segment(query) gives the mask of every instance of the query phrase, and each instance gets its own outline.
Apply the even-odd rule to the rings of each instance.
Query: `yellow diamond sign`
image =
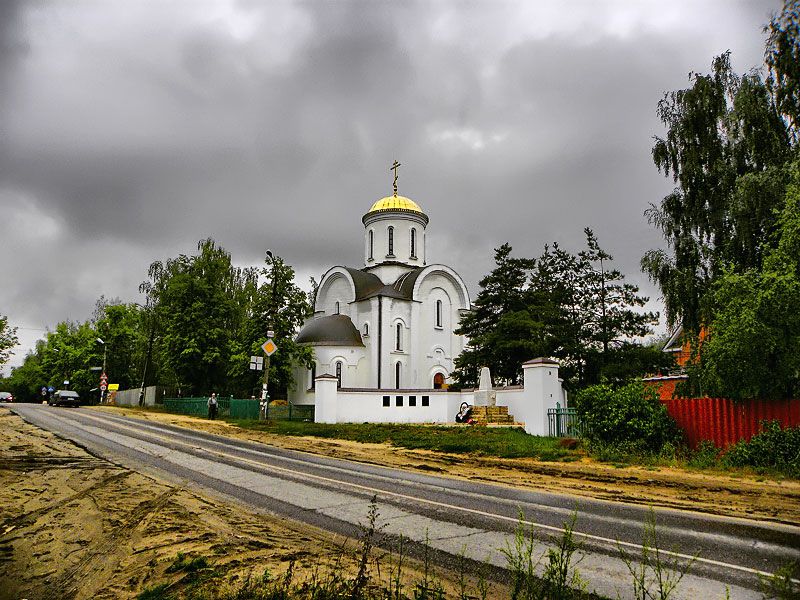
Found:
[[[267,356],[270,356],[276,352],[278,348],[274,341],[272,339],[268,339],[261,347]]]

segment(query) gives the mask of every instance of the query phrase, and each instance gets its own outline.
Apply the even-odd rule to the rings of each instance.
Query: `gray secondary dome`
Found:
[[[361,336],[349,317],[342,314],[316,317],[307,322],[300,331],[295,341],[299,344],[306,344],[316,346],[364,346]]]

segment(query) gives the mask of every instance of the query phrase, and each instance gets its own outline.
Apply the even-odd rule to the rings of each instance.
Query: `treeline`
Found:
[[[469,346],[456,360],[455,380],[462,386],[476,386],[480,367],[488,365],[496,382],[511,385],[521,383],[523,361],[540,356],[556,358],[562,364],[559,374],[571,390],[600,382],[620,382],[668,368],[672,361],[657,344],[643,345],[642,339],[658,321],[658,314],[641,310],[649,298],[640,295],[637,286],[625,282],[624,274],[613,267],[613,257],[601,248],[595,234],[587,227],[585,248],[576,253],[569,252],[555,243],[546,247],[537,259],[513,257],[511,245],[505,244],[495,250],[495,269],[480,281],[480,290],[474,302],[474,310],[463,318],[457,331],[469,337]]]
[[[652,153],[657,168],[676,184],[673,191],[645,213],[652,225],[662,231],[668,249],[651,250],[642,258],[642,268],[662,291],[669,324],[681,327],[694,352],[689,368],[690,379],[683,393],[745,398],[779,398],[800,396],[800,150],[800,2],[786,1],[782,11],[766,25],[765,68],[740,75],[732,70],[729,52],[714,58],[710,74],[693,73],[689,87],[666,94],[657,107],[667,135],[656,140]]]
[[[241,398],[257,394],[264,373],[249,371],[249,356],[264,354],[260,348],[270,328],[280,349],[273,357],[270,368],[270,392],[272,397],[284,395],[291,380],[291,363],[310,361],[310,350],[295,346],[293,339],[296,330],[311,311],[308,296],[294,283],[294,270],[282,260],[269,254],[262,268],[241,268],[233,266],[230,254],[211,239],[199,241],[197,253],[150,264],[147,280],[140,287],[144,303],[122,303],[101,298],[91,318],[84,322],[61,322],[44,337],[2,384],[3,389],[11,391],[21,400],[37,397],[43,384],[60,389],[66,379],[70,387],[85,397],[99,384],[99,374],[90,368],[103,366],[104,354],[110,383],[119,383],[122,390],[156,384],[169,386],[183,395],[207,395],[212,391]]]

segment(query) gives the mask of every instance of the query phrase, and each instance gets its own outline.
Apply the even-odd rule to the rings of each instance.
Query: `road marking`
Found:
[[[345,486],[378,495],[389,496],[414,502],[420,502],[434,506],[532,527],[563,534],[563,528],[521,519],[517,519],[479,510],[389,491],[286,468],[263,463],[224,452],[203,448],[203,451],[222,457],[251,464],[261,469],[272,469],[303,478],[309,478],[340,486]],[[660,554],[685,560],[699,562],[717,567],[734,569],[747,574],[772,577],[772,573],[730,563],[659,549]],[[573,531],[573,535],[586,539],[611,545],[622,546],[639,551],[644,549],[643,545],[613,539],[577,531]],[[197,448],[191,444],[153,433],[143,433],[133,427],[114,422],[115,427],[134,432],[140,435],[193,449]],[[81,415],[88,419],[107,424],[109,420],[84,413]],[[212,442],[208,442],[235,448],[240,452],[255,453],[255,451],[245,448],[240,448],[221,442]],[[795,583],[800,583],[798,579],[790,579]],[[79,421],[71,421],[80,425]]]

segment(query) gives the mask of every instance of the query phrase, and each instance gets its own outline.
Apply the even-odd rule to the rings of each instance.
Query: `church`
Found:
[[[465,337],[454,332],[463,314],[470,309],[469,293],[461,277],[451,268],[443,264],[429,263],[426,248],[428,217],[415,201],[397,194],[397,169],[400,165],[394,162],[394,194],[374,202],[362,219],[363,229],[363,267],[333,266],[324,273],[316,290],[313,316],[304,324],[296,338],[296,342],[312,347],[314,355],[313,368],[295,367],[295,388],[289,392],[289,399],[296,404],[314,403],[315,378],[323,374],[335,377],[339,388],[426,390],[447,388],[454,366],[454,361],[466,344]]]

